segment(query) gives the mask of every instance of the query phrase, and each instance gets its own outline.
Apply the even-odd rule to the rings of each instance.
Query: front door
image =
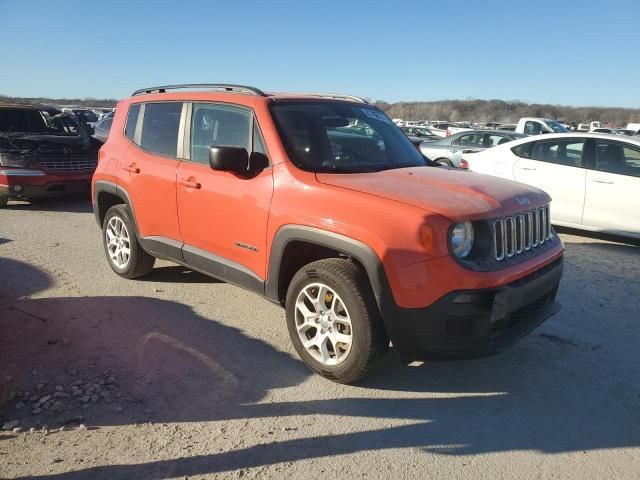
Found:
[[[225,171],[214,171],[209,165],[209,147],[213,145],[238,146],[246,148],[252,158],[252,152],[267,155],[258,124],[251,109],[225,104],[203,103],[192,103],[191,108],[190,130],[184,144],[190,158],[182,162],[178,168],[177,195],[180,230],[184,241],[183,254],[186,262],[195,267],[243,286],[253,287],[266,278],[266,234],[269,208],[273,190],[272,171],[269,167],[250,175],[240,175]]]

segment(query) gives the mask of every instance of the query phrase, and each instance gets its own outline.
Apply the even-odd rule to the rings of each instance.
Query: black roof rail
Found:
[[[177,84],[175,85],[171,85],[151,87],[140,89],[133,92],[131,96],[134,96],[142,94],[159,93],[164,93],[168,90],[187,89],[206,89],[221,90],[236,93],[241,93],[262,96],[267,96],[264,92],[254,87],[231,84]]]
[[[293,95],[312,96],[326,98],[339,99],[344,100],[348,100],[360,103],[369,104],[369,102],[363,98],[351,95],[340,94],[326,93],[297,93]]]

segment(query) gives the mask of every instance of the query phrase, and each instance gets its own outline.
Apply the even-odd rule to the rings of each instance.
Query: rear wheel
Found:
[[[354,383],[366,376],[380,356],[387,350],[389,341],[383,326],[381,317],[366,275],[363,269],[349,260],[334,258],[310,263],[297,272],[290,283],[286,300],[286,312],[289,335],[297,352],[308,367],[326,378],[341,383]]]
[[[8,202],[8,198],[6,196],[0,195],[0,208],[6,206]]]
[[[148,274],[154,266],[155,258],[143,250],[137,240],[133,222],[126,206],[121,204],[111,207],[106,213],[103,224],[103,243],[109,264],[114,271],[125,278],[137,278]]]

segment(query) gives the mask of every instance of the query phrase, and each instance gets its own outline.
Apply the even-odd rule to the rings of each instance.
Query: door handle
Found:
[[[182,185],[188,188],[198,189],[202,188],[200,183],[190,179],[182,179],[178,182]]]
[[[130,164],[132,165],[122,167],[122,169],[131,173],[138,174],[136,173],[140,173],[140,169],[135,166],[135,163]]]
[[[517,167],[521,170],[532,171],[536,171],[536,168],[530,167]]]
[[[612,181],[596,179],[592,179],[593,182],[603,184],[613,184],[614,182]]]

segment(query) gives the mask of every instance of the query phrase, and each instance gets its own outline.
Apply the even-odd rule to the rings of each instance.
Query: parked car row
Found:
[[[419,147],[422,154],[429,159],[441,165],[462,168],[468,168],[462,158],[463,154],[477,152],[526,136],[515,132],[496,130],[467,130],[433,142],[422,142]]]
[[[551,214],[552,224],[631,237],[640,238],[640,167],[640,139],[616,135],[573,132],[524,138],[464,157],[470,170],[516,181],[537,187],[549,193],[553,200]]]

